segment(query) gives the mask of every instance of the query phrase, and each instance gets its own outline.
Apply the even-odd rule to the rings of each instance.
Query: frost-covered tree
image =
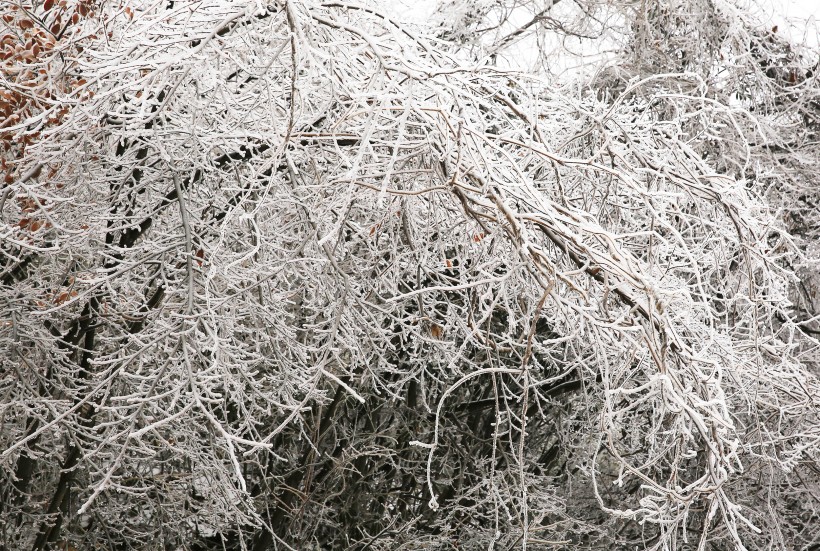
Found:
[[[817,138],[820,101],[815,51],[792,43],[724,1],[598,2],[446,2],[421,26],[392,18],[389,4],[308,0],[2,3],[2,186],[0,198],[0,545],[9,549],[632,549],[807,549],[820,544],[820,414],[817,287]],[[585,63],[590,43],[610,52]]]

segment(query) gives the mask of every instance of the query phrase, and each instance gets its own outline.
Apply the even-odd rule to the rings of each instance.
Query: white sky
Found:
[[[776,25],[795,42],[803,42],[811,46],[818,46],[820,42],[820,0],[752,0],[760,5],[764,13],[768,15],[768,21],[764,21],[772,26]],[[437,4],[436,0],[393,0],[391,4],[394,12],[400,20],[422,22],[427,19],[434,10]]]
[[[803,42],[808,45],[813,46],[820,44],[820,0],[764,0],[766,11],[774,14],[771,19],[772,25],[777,24],[794,42]]]

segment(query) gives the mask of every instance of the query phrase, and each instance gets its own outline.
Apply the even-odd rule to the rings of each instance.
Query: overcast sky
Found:
[[[771,12],[778,15],[773,15],[773,24],[777,24],[795,40],[799,40],[805,37],[806,44],[818,45],[818,36],[820,32],[820,0],[763,0],[771,5]]]
[[[776,25],[796,41],[804,41],[810,45],[818,45],[820,41],[820,0],[751,0],[759,5],[768,16],[770,26]],[[403,20],[425,21],[438,3],[434,0],[396,0],[392,7]]]

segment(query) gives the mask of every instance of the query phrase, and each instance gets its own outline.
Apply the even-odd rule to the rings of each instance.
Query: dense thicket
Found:
[[[820,117],[817,51],[792,43],[730,2],[446,1],[421,26],[391,17],[388,4],[308,0],[96,3],[89,0],[2,3],[0,252],[0,546],[9,549],[669,549],[810,549],[820,545],[820,385],[818,381],[818,136]]]

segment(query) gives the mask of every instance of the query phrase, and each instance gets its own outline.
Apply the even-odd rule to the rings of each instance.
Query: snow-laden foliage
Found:
[[[793,203],[811,184],[794,170],[816,146],[818,85],[806,62],[772,31],[760,31],[728,7],[703,21],[669,15],[681,2],[658,3],[657,13],[626,2],[607,7],[607,19],[582,9],[568,26],[543,27],[555,2],[533,3],[521,29],[477,35],[483,20],[507,30],[504,5],[478,1],[447,30],[436,15],[429,29],[392,20],[385,5],[341,2],[174,2],[4,6],[6,25],[23,46],[5,58],[3,107],[22,115],[3,124],[5,181],[0,198],[0,363],[1,542],[8,549],[361,549],[804,548],[816,542],[820,431],[815,308],[802,272],[817,264],[816,221]],[[604,35],[607,20],[633,48],[583,86],[491,64],[531,32]],[[689,29],[721,28],[707,44]],[[700,47],[689,62],[680,43]]]

